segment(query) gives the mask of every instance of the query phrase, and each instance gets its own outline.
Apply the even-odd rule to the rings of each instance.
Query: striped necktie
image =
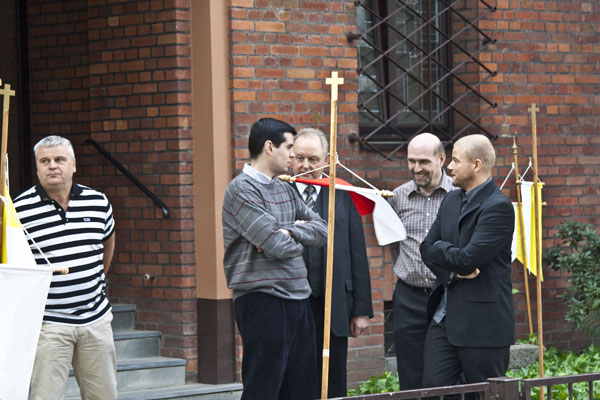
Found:
[[[314,208],[315,202],[314,197],[313,199],[313,194],[316,190],[314,186],[313,185],[309,185],[305,188],[304,193],[306,197],[305,198],[305,202],[308,207],[312,210]]]

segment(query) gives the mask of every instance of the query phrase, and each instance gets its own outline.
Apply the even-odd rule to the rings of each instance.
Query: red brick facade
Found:
[[[112,269],[108,275],[111,302],[136,303],[137,308],[137,328],[162,331],[161,355],[187,359],[188,378],[194,381],[197,373],[195,264],[192,201],[191,103],[189,30],[189,1],[43,1],[29,1],[30,69],[31,75],[33,142],[50,133],[67,136],[74,143],[78,164],[76,180],[104,191],[112,202],[117,223],[117,245]],[[98,142],[170,207],[170,217],[164,220],[161,210],[91,146],[82,142],[90,138]],[[156,279],[144,280],[144,274],[151,274]]]
[[[497,0],[498,9],[490,19],[481,22],[480,27],[488,32],[498,43],[481,59],[498,70],[498,76],[484,89],[499,105],[494,115],[484,121],[491,131],[501,136],[497,143],[499,148],[498,175],[503,177],[508,173],[512,160],[510,134],[515,134],[518,140],[521,164],[527,164],[526,156],[531,156],[531,122],[528,111],[532,103],[536,103],[540,110],[537,115],[539,178],[545,183],[543,221],[544,247],[552,246],[556,226],[566,219],[576,219],[598,226],[600,207],[600,136],[600,24],[600,3],[587,1],[519,1]],[[546,266],[542,292],[545,344],[579,350],[586,342],[583,335],[574,333],[564,318],[564,304],[556,297],[566,285],[565,277]],[[515,285],[522,293],[515,296],[517,317],[517,335],[522,336],[528,332],[521,265],[513,267]],[[535,291],[532,291],[532,303],[535,308]],[[511,190],[512,198],[516,198],[515,190]],[[535,285],[534,280],[530,280],[530,287]]]
[[[196,297],[192,181],[192,126],[203,122],[191,120],[190,0],[115,1],[111,0],[28,0],[28,18],[33,142],[47,134],[62,134],[73,141],[78,159],[77,180],[106,192],[116,211],[118,245],[110,278],[111,301],[135,303],[138,307],[137,327],[162,331],[162,355],[186,358],[189,381],[197,378]],[[600,3],[590,0],[547,1],[491,0],[499,9],[478,25],[498,41],[480,57],[499,74],[481,89],[499,104],[495,111],[481,122],[497,136],[497,182],[502,182],[512,163],[510,134],[517,134],[522,166],[531,153],[530,126],[527,110],[531,103],[539,104],[538,127],[540,176],[545,183],[544,246],[551,246],[555,226],[565,219],[574,218],[598,225],[600,210]],[[232,151],[236,174],[247,158],[246,139],[250,126],[261,116],[276,116],[298,127],[315,126],[315,113],[320,113],[320,127],[329,132],[329,88],[324,81],[335,69],[345,80],[339,95],[338,152],[344,164],[378,187],[392,189],[408,179],[403,153],[390,162],[349,142],[349,134],[358,132],[357,95],[357,48],[345,39],[346,32],[356,31],[356,9],[353,1],[255,0],[229,0]],[[351,342],[348,368],[350,385],[383,371],[383,301],[391,299],[392,280],[390,252],[377,246],[369,216],[365,225],[370,260],[375,316],[367,333]],[[565,285],[565,278],[547,268],[543,288],[545,344],[578,349],[588,342],[582,335],[572,333],[564,318],[564,306],[557,296]],[[99,142],[170,207],[170,219],[163,219],[161,211],[84,140],[90,138]],[[522,292],[515,296],[518,337],[528,334],[521,267],[514,264],[514,283]],[[157,278],[144,281],[143,274],[152,274]],[[514,188],[505,192],[516,197]],[[346,173],[339,176],[353,181]]]

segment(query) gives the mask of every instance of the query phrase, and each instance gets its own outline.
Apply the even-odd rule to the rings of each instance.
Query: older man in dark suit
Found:
[[[454,145],[451,162],[448,167],[449,174],[453,176],[453,184],[463,189],[450,192],[441,203],[437,218],[420,248],[423,260],[438,278],[428,305],[428,313],[431,319],[425,342],[423,385],[428,387],[480,382],[492,377],[503,376],[507,369],[511,345],[514,341],[514,317],[510,271],[511,242],[514,223],[514,213],[511,203],[492,180],[491,171],[495,161],[494,149],[489,139],[482,135],[471,135],[459,139]]]
[[[347,395],[346,378],[346,368],[348,336],[357,337],[369,326],[369,318],[373,317],[369,269],[361,218],[347,192],[340,191],[336,192],[333,274],[328,397],[343,397]],[[321,177],[322,170],[329,162],[327,140],[321,131],[314,129],[304,129],[299,131],[294,143],[294,158],[291,163],[295,174],[314,171],[302,177],[315,179]],[[310,298],[316,327],[317,359],[322,360],[322,351],[324,328],[324,296],[327,249],[323,247],[319,249],[305,249],[304,257],[308,270],[308,277],[312,292]],[[326,221],[328,217],[329,188],[296,183],[295,187],[306,203]],[[320,388],[322,362],[319,361],[318,377]]]

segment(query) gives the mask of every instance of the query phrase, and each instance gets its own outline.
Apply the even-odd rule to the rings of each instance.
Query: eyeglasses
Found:
[[[322,160],[318,157],[313,156],[306,159],[305,157],[298,155],[297,155],[293,158],[299,163],[304,163],[305,160],[307,160],[310,165],[314,165],[320,162]]]

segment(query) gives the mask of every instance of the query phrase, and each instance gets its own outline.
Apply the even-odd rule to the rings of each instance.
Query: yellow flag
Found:
[[[8,191],[8,187],[5,188],[6,196],[3,209],[2,246],[1,262],[5,264],[11,264],[28,265],[33,266],[37,265],[25,236],[22,225],[16,216],[16,212]]]
[[[522,182],[521,188],[522,198],[522,209],[524,225],[525,246],[527,255],[528,255],[526,265],[530,273],[537,275],[537,256],[542,254],[542,241],[536,244],[535,230],[534,195],[534,187],[533,182]],[[521,236],[519,227],[520,221],[519,213],[517,213],[516,228],[516,258],[524,264],[523,260],[526,258],[523,256],[522,245],[523,239]],[[542,222],[541,218],[542,212],[542,189],[544,184],[541,181],[538,185],[538,197],[539,201],[538,212],[538,224],[540,235],[542,231]],[[543,282],[543,274],[539,277]]]

